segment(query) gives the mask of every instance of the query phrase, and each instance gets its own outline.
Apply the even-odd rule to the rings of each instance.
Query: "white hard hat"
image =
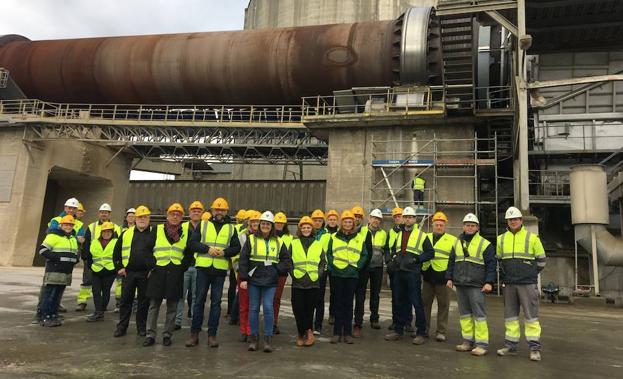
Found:
[[[513,206],[512,206],[508,208],[505,214],[505,219],[520,218],[522,217],[522,214],[519,209]]]
[[[273,213],[269,211],[266,211],[261,215],[260,220],[261,221],[266,221],[272,223],[274,223],[274,215]]]
[[[472,213],[467,213],[469,214],[466,214],[463,220],[463,223],[469,222],[479,224],[479,221],[476,215]]]
[[[111,206],[107,203],[104,203],[100,206],[99,211],[107,211],[112,212],[112,210]]]
[[[379,209],[374,209],[370,212],[369,216],[371,217],[375,217],[381,219],[383,218],[383,215],[381,210]]]
[[[405,207],[402,213],[403,216],[416,216],[416,212],[415,211],[412,207],[408,206],[409,207]]]
[[[64,206],[78,208],[79,204],[79,201],[75,198],[70,198],[65,202]]]
[[[135,208],[129,208],[128,210],[127,208],[126,214],[131,213],[136,213],[136,212]]]

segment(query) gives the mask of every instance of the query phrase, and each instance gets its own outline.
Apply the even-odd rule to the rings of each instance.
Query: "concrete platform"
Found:
[[[399,342],[384,342],[383,338],[391,316],[388,291],[384,291],[381,306],[382,331],[364,328],[364,336],[353,345],[329,345],[329,326],[325,324],[325,332],[317,345],[310,348],[294,347],[295,326],[290,307],[288,288],[284,296],[281,319],[282,334],[275,338],[276,351],[271,354],[246,352],[246,345],[236,341],[239,328],[226,325],[224,318],[219,333],[221,345],[218,349],[207,348],[205,333],[200,338],[201,345],[191,349],[183,346],[189,332],[187,319],[183,329],[174,335],[172,347],[162,347],[160,337],[155,347],[143,348],[131,325],[127,337],[112,338],[117,314],[107,314],[104,323],[85,323],[85,314],[73,312],[75,295],[80,282],[80,269],[75,271],[74,284],[66,293],[64,304],[69,308],[64,326],[57,328],[46,328],[30,324],[35,308],[43,270],[39,268],[0,268],[0,378],[93,378],[116,377],[150,378],[161,377],[293,377],[360,378],[364,377],[403,378],[423,377],[428,378],[612,378],[623,377],[623,310],[607,306],[601,301],[578,301],[573,305],[542,304],[543,361],[539,363],[529,362],[527,347],[523,341],[518,357],[496,357],[494,351],[503,341],[502,299],[491,296],[488,300],[492,353],[480,359],[454,350],[454,344],[461,342],[456,303],[451,308],[448,343],[429,342],[422,346],[413,346],[409,338]]]

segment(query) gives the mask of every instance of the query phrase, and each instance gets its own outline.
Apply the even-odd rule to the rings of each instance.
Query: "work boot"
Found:
[[[198,333],[191,333],[190,336],[185,343],[185,346],[188,347],[193,347],[198,345],[199,341],[198,337]]]
[[[172,341],[171,337],[170,337],[166,336],[168,337],[163,337],[163,346],[171,346],[172,342]]]
[[[264,345],[263,350],[265,353],[269,353],[273,352],[273,349],[271,345],[272,341],[272,336],[265,336],[264,339]]]
[[[344,342],[347,344],[353,344],[354,342],[353,336],[347,335],[348,336],[344,336]]]
[[[216,336],[208,336],[208,346],[212,348],[218,348],[219,344],[217,340]]]
[[[257,351],[258,347],[258,336],[256,335],[252,335],[248,337],[249,344],[248,347],[248,351]]]
[[[306,338],[304,342],[304,346],[308,347],[313,345],[315,342],[315,338],[313,333],[311,329],[308,329],[307,331]]]
[[[115,337],[121,337],[126,335],[126,330],[117,328],[119,329],[116,329],[113,335]]]
[[[94,322],[103,321],[104,318],[102,313],[101,315],[100,312],[94,312],[94,313],[88,316],[86,320],[88,322]]]
[[[137,333],[137,335],[141,337],[145,337],[146,335],[146,330],[138,330]]]
[[[147,347],[152,346],[155,344],[155,339],[152,337],[147,337],[144,341],[142,345],[143,347]]]
[[[475,348],[471,350],[471,355],[478,356],[482,356],[486,355],[488,351],[484,348],[480,346],[476,346]]]
[[[400,334],[394,331],[393,331],[386,335],[385,335],[384,339],[387,341],[397,341],[402,339],[402,334]]]
[[[458,345],[456,345],[455,350],[459,352],[468,352],[473,350],[474,348],[472,344],[464,341],[462,344]]]
[[[354,326],[353,331],[353,335],[352,337],[356,338],[360,338],[361,336],[361,327],[359,326]]]
[[[419,335],[415,337],[412,342],[415,345],[420,345],[424,344],[426,340],[424,336]]]
[[[500,356],[516,355],[517,351],[515,348],[506,347],[500,348],[502,349],[497,350],[497,355]]]
[[[57,327],[62,325],[63,324],[59,321],[55,319],[51,318],[48,318],[44,319],[41,325],[45,327]]]
[[[275,324],[273,327],[273,333],[274,335],[278,335],[280,334],[280,330],[278,326],[278,325]]]
[[[80,305],[79,303],[75,309],[76,312],[82,312],[86,310],[87,303],[86,305],[86,303],[80,303]]]
[[[330,316],[329,319],[329,324],[332,325],[333,325],[335,321],[335,317],[334,316]]]
[[[297,335],[296,342],[296,346],[299,347],[303,347],[305,343],[305,342],[302,336]]]
[[[444,342],[446,341],[446,337],[445,335],[441,333],[437,333],[436,337],[436,341],[439,342]]]
[[[540,351],[532,350],[534,351],[530,351],[530,360],[533,361],[537,361],[535,362],[541,361],[541,356]]]
[[[67,311],[67,309],[61,304],[60,303],[57,309],[57,312],[60,313],[66,313]]]
[[[331,345],[332,344],[336,344],[340,342],[341,340],[341,336],[337,335],[333,335],[330,340]]]
[[[370,324],[372,329],[376,329],[377,330],[381,328],[381,327],[378,321],[372,321]]]
[[[174,331],[181,330],[182,328],[183,327],[179,324],[175,324],[174,329]]]

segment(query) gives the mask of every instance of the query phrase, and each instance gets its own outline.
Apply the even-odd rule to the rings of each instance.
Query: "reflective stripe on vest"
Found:
[[[477,231],[469,243],[462,241],[462,246],[463,254],[456,254],[455,262],[470,262],[475,264],[484,265],[484,261],[483,254],[490,244],[490,242],[481,236]],[[464,253],[467,251],[467,254]]]
[[[497,254],[500,259],[512,259],[516,258],[520,259],[531,260],[535,260],[535,255],[530,252],[530,242],[533,234],[523,227],[516,233],[514,233],[507,231],[498,237],[498,250]]]
[[[423,245],[424,241],[427,237],[426,233],[425,233],[418,228],[414,228],[411,233],[407,242],[406,251],[413,254],[418,255],[422,254],[423,250]],[[402,238],[402,231],[400,231],[397,237],[395,242],[396,246],[396,252],[400,252],[401,248]]]
[[[60,236],[51,232],[50,234],[47,234],[42,244],[45,247],[53,253],[59,253],[75,255],[76,256],[75,261],[77,261],[78,249],[78,243],[76,238],[72,235],[68,237],[66,236]]]
[[[314,282],[318,280],[319,276],[318,274],[322,251],[322,246],[320,241],[313,241],[306,253],[299,239],[297,238],[292,241],[291,249],[292,247],[293,274],[295,278],[300,279],[307,275],[309,275],[310,280]]]
[[[416,190],[423,191],[425,188],[425,181],[424,179],[420,177],[415,177],[413,183],[413,189]]]
[[[388,234],[389,242],[388,246],[391,248],[393,246],[394,246],[398,235],[398,231],[397,233],[392,227],[389,232]]]
[[[123,234],[121,251],[122,257],[122,263],[124,267],[127,267],[129,260],[131,252],[131,246],[135,230],[135,226],[132,226]]]
[[[170,244],[165,233],[164,224],[157,225],[157,233],[155,246],[153,250],[157,266],[165,266],[172,262],[175,265],[181,265],[182,260],[188,237],[188,226],[182,225],[182,234],[179,241],[173,244]]]
[[[201,243],[205,245],[223,250],[229,246],[229,242],[233,234],[234,228],[233,224],[224,224],[217,235],[215,224],[210,221],[201,221],[200,227],[201,233]],[[195,253],[195,267],[213,267],[217,269],[227,271],[229,268],[229,263],[227,258],[223,257],[213,257],[206,253],[205,254]]]
[[[266,250],[266,244],[264,239],[260,239],[253,235],[249,235],[251,250],[250,256],[249,260],[258,262],[271,261],[275,264],[279,262],[279,254],[281,247],[281,241],[277,238],[270,238],[269,243],[269,251]],[[261,240],[261,243],[258,242]]]
[[[92,262],[91,267],[92,271],[97,272],[101,271],[103,269],[110,270],[114,270],[113,255],[114,247],[117,241],[117,238],[112,238],[108,243],[105,248],[103,248],[99,239],[91,242],[90,250],[92,257]]]
[[[350,266],[357,267],[365,240],[359,232],[347,242],[342,240],[337,237],[337,234],[333,234],[332,237],[333,266],[339,269],[344,269]]]
[[[430,267],[432,267],[434,271],[441,272],[447,270],[448,261],[453,248],[456,255],[462,255],[462,246],[457,238],[445,232],[433,246],[435,253],[434,258],[430,261],[423,263],[422,270],[426,271]],[[432,233],[428,235],[432,243],[433,240],[433,235]]]

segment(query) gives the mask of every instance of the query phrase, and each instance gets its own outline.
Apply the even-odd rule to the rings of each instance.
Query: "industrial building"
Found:
[[[356,204],[385,211],[413,203],[410,183],[416,176],[426,179],[425,201],[417,209],[424,229],[434,211],[443,210],[450,217],[450,232],[457,231],[464,213],[477,212],[486,236],[493,239],[504,228],[503,211],[512,204],[522,209],[528,228],[540,234],[550,259],[541,283],[556,283],[563,296],[595,294],[619,303],[623,300],[623,215],[623,2],[612,0],[444,0],[294,1],[250,0],[245,15],[245,31],[39,41],[30,41],[27,36],[0,36],[0,245],[0,265],[31,266],[44,227],[68,197],[77,196],[90,211],[105,201],[113,204],[113,220],[120,221],[123,209],[145,202],[161,215],[169,202],[226,196],[237,208],[260,207],[286,211],[293,219],[318,208],[343,210]],[[131,169],[174,174],[175,182],[129,182]]]

